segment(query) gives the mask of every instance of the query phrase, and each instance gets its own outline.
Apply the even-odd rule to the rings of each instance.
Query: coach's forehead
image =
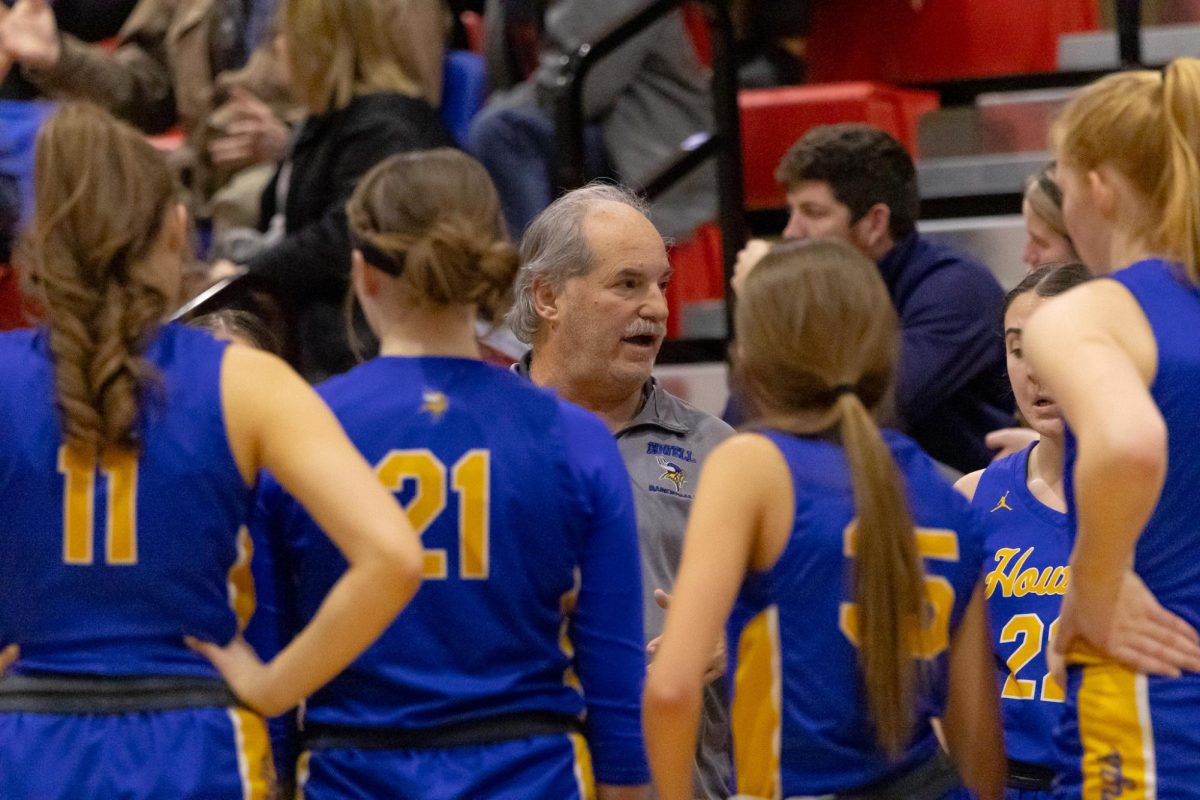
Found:
[[[582,229],[597,270],[609,270],[626,265],[663,265],[667,261],[665,245],[661,236],[647,217],[637,210],[625,204],[611,201],[599,201],[589,209],[583,220]]]

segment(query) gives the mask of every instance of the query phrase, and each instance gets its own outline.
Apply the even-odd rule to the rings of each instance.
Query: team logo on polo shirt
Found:
[[[660,475],[659,480],[670,480],[679,491],[687,481],[687,476],[684,470],[677,464],[661,456],[656,458],[658,465],[665,471]]]

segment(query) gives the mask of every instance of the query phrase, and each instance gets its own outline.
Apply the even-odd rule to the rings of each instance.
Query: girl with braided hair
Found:
[[[413,530],[326,409],[301,379],[274,356],[216,341],[209,333],[162,322],[177,299],[188,226],[166,163],[140,134],[92,105],[67,103],[49,119],[39,136],[36,160],[37,209],[24,254],[31,293],[46,314],[44,326],[0,335],[0,641],[12,665],[0,683],[0,795],[6,798],[163,797],[259,798],[271,791],[271,763],[263,717],[289,709],[337,673],[368,646],[418,588],[420,554]],[[259,469],[269,469],[310,509],[351,565],[307,627],[269,664],[261,663],[239,634],[254,606],[246,528]]]

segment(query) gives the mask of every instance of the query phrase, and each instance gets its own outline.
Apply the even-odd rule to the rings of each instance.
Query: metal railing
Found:
[[[555,176],[558,189],[569,190],[584,185],[588,179],[584,171],[585,125],[583,97],[588,74],[595,66],[645,29],[689,3],[702,7],[711,37],[713,58],[711,88],[714,122],[713,130],[689,138],[687,150],[682,147],[677,158],[661,168],[641,186],[630,187],[652,201],[712,157],[717,161],[718,221],[721,233],[725,280],[727,286],[737,254],[746,241],[746,224],[744,216],[742,163],[734,32],[726,0],[655,0],[640,11],[618,23],[595,41],[581,45],[569,56],[560,76],[556,109],[557,154]],[[732,304],[726,303],[726,316],[728,323]]]

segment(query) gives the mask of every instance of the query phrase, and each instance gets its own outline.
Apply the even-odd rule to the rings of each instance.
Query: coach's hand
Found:
[[[1056,637],[1052,643],[1048,658],[1052,673],[1062,686],[1066,686],[1065,665],[1072,653],[1087,649],[1087,645],[1139,672],[1176,678],[1184,671],[1200,671],[1200,636],[1190,624],[1161,605],[1135,572],[1127,570],[1118,591],[1105,597],[1082,596],[1076,587],[1072,587],[1064,599]]]
[[[11,644],[0,650],[0,677],[4,676],[8,669],[19,657],[20,653],[18,645]]]
[[[251,708],[265,716],[272,717],[289,710],[289,706],[280,701],[273,690],[273,682],[270,676],[270,667],[261,661],[251,646],[239,634],[224,647],[189,636],[184,637],[186,644],[191,648],[207,658],[217,669],[238,698]]]

